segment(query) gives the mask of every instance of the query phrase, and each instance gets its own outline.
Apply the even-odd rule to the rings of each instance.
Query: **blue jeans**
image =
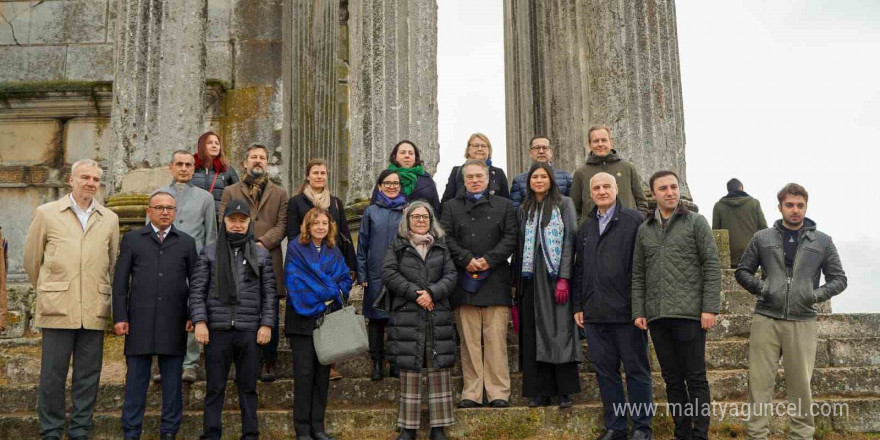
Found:
[[[151,378],[152,355],[141,355],[139,356],[126,356],[127,367],[124,404],[121,418],[124,437],[141,436],[147,392]],[[162,389],[161,434],[176,434],[180,427],[182,416],[182,386],[181,381],[183,356],[158,355],[158,362],[159,368],[162,378],[161,385]]]

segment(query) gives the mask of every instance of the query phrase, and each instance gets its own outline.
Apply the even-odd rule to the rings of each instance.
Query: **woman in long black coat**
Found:
[[[239,182],[239,176],[229,163],[223,152],[219,136],[212,131],[208,131],[199,137],[197,144],[197,151],[195,155],[195,169],[192,180],[192,184],[211,193],[215,202],[215,211],[219,213],[220,204],[224,188]]]
[[[391,317],[389,325],[389,350],[400,368],[401,397],[398,421],[402,433],[397,440],[413,440],[419,426],[421,397],[421,372],[426,371],[428,379],[431,440],[445,440],[444,427],[454,423],[451,371],[455,357],[455,335],[453,311],[449,299],[456,283],[457,273],[441,229],[431,207],[426,202],[417,201],[408,206],[400,223],[398,235],[385,254],[382,277],[391,297]]]
[[[465,159],[476,159],[485,161],[489,167],[489,185],[487,189],[489,193],[509,199],[510,197],[508,181],[504,170],[492,165],[492,148],[491,143],[486,135],[481,133],[474,133],[469,138],[466,146]],[[464,195],[466,192],[464,181],[460,166],[454,166],[450,174],[441,200],[441,204],[460,195]]]
[[[530,407],[550,405],[552,397],[557,397],[561,409],[572,406],[571,394],[581,392],[577,365],[581,358],[581,347],[573,316],[569,282],[572,272],[577,226],[577,216],[573,201],[561,194],[555,181],[552,168],[547,163],[535,163],[527,174],[527,196],[517,214],[519,222],[518,246],[514,256],[513,267],[520,318],[520,362],[523,375],[523,396],[528,398]]]

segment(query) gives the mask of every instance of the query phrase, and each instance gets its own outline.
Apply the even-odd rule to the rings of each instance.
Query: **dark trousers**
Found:
[[[257,396],[256,385],[259,366],[259,349],[256,340],[256,331],[228,330],[209,330],[209,342],[205,347],[205,355],[207,379],[202,439],[220,439],[222,435],[222,413],[230,365],[234,362],[241,415],[242,439],[257,439],[259,435],[257,415]]]
[[[42,329],[42,349],[38,407],[41,437],[63,437],[66,405],[65,398],[65,384],[72,355],[73,357],[73,372],[71,390],[72,408],[68,433],[69,438],[88,436],[92,428],[92,417],[97,396],[102,364],[104,332],[100,330],[81,329]]]
[[[631,418],[633,431],[640,430],[651,432],[652,415],[647,407],[652,404],[652,380],[648,352],[648,336],[646,331],[639,330],[632,323],[610,324],[597,324],[585,323],[584,327],[587,339],[589,355],[594,365],[598,385],[603,404],[605,429],[623,432],[627,432],[627,417]],[[620,371],[621,362],[626,376],[626,391],[630,404],[630,412],[620,412],[626,402]]]
[[[316,433],[325,432],[324,423],[325,413],[328,399],[330,367],[319,364],[311,335],[290,335],[290,344],[293,358],[294,380],[294,405],[293,414],[296,436],[306,436]]]
[[[385,331],[388,320],[386,319],[370,319],[368,325],[368,337],[370,358],[373,360],[384,360],[385,354]]]
[[[279,342],[279,309],[284,305],[278,304],[275,310],[275,324],[271,329],[271,339],[268,343],[260,347],[261,359],[261,365],[270,365],[274,367],[277,360],[278,354],[277,354]]]
[[[124,437],[137,437],[141,435],[148,388],[151,378],[152,355],[126,356],[127,365],[124,404],[121,418]],[[176,434],[179,429],[182,418],[182,385],[181,378],[182,372],[183,356],[175,356],[159,355],[157,360],[162,379],[161,383],[162,391],[161,434]]]
[[[701,327],[700,321],[695,320],[666,318],[656,320],[649,324],[650,333],[661,369],[661,373],[666,385],[667,399],[675,427],[674,431],[676,439],[689,440],[708,439],[711,406],[709,385],[706,376],[705,356],[706,332]]]

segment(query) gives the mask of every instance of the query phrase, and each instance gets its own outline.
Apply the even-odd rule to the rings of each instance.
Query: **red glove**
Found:
[[[569,280],[561,278],[557,280],[555,291],[555,300],[557,304],[564,304],[568,302],[570,290],[569,284]]]

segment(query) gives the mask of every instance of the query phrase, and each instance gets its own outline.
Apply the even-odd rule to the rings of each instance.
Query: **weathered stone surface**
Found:
[[[30,35],[29,44],[99,43],[105,42],[106,36],[108,0],[81,0],[79,1],[53,1],[35,2],[31,12]]]
[[[0,121],[0,152],[3,165],[27,165],[52,164],[59,160],[62,153],[60,149],[62,130],[62,121],[55,119],[45,119],[41,120],[17,121]]]
[[[236,59],[233,68],[233,74],[236,88],[262,87],[275,84],[281,76],[282,66],[280,54],[282,49],[281,41],[246,40],[248,41],[236,41],[234,50]]]
[[[731,268],[731,258],[729,242],[729,231],[725,230],[713,230],[713,234],[715,238],[716,246],[720,260],[720,264],[722,268]]]
[[[228,42],[206,42],[206,72],[205,76],[208,81],[218,81],[227,85],[232,85],[232,45]]]
[[[1,46],[0,51],[0,57],[3,61],[3,67],[0,71],[0,82],[21,82],[54,81],[62,80],[64,75],[65,47],[61,46]]]
[[[231,0],[208,0],[207,5],[207,25],[206,42],[228,42],[230,39],[230,28]]]
[[[65,79],[75,81],[112,81],[114,74],[114,46],[111,44],[102,44],[98,45],[69,45],[67,51],[66,72]]]
[[[375,176],[388,165],[388,156],[394,145],[405,138],[412,141],[419,147],[426,170],[433,173],[439,159],[437,91],[437,0],[378,0],[374,1],[352,0],[349,4],[350,18],[349,22],[351,58],[351,164],[357,164],[357,172],[351,173],[347,201],[351,203],[369,197],[373,187]]]
[[[268,40],[281,41],[283,37],[282,29],[284,1],[280,0],[231,0],[232,4],[231,32],[240,40]]]
[[[505,71],[507,116],[508,176],[524,172],[529,162],[526,145],[535,132],[549,135],[556,146],[555,165],[574,171],[585,159],[586,129],[591,125],[602,123],[612,126],[615,147],[622,157],[632,161],[644,179],[658,169],[676,170],[686,184],[685,140],[674,4],[673,0],[656,0],[640,2],[533,2],[526,0],[505,0]]]
[[[874,337],[870,338],[849,338],[833,339],[828,341],[828,347],[829,357],[832,366],[842,367],[858,365],[871,366],[880,365],[880,338]]]
[[[0,13],[4,18],[0,23],[0,45],[23,45],[28,43],[29,35],[32,1],[12,1],[10,2],[0,2]]]
[[[109,157],[112,140],[112,134],[109,124],[109,118],[76,118],[64,124],[64,139],[65,145],[64,149],[65,161],[69,164],[81,159],[93,159],[101,161]]]
[[[144,168],[131,171],[123,177],[120,186],[120,193],[133,193],[148,194],[160,187],[168,184],[170,177],[169,171],[167,167],[148,168]]]
[[[255,87],[230,89],[226,91],[226,101],[227,116],[225,122],[224,141],[227,145],[230,161],[241,171],[241,156],[242,148],[254,143],[260,143],[270,148],[270,174],[278,175],[278,163],[287,164],[281,158],[282,153],[276,146],[281,145],[281,122],[283,118],[281,106],[280,83],[275,86]]]
[[[24,271],[22,264],[24,243],[31,220],[33,210],[40,205],[58,199],[66,190],[50,187],[28,188],[10,188],[0,187],[0,198],[3,202],[3,235],[9,242],[9,272],[12,279],[23,277]]]

